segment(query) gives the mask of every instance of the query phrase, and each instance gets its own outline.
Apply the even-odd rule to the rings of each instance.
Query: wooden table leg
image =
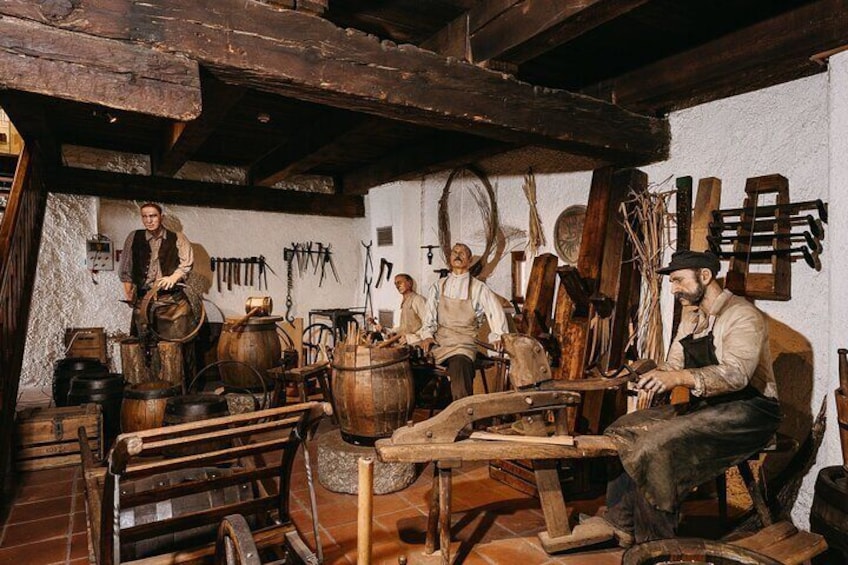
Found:
[[[433,475],[432,488],[430,500],[425,543],[425,554],[431,555],[435,552],[436,546],[436,537],[438,529],[439,519],[439,477],[437,463],[433,463]]]
[[[442,557],[441,562],[444,565],[449,565],[450,561],[451,519],[451,493],[452,471],[453,464],[443,462],[439,462],[438,466],[439,484],[439,512],[440,548]]]

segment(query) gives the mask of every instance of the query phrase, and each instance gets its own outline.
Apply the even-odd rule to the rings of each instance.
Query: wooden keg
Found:
[[[52,390],[54,405],[57,407],[69,406],[67,397],[70,389],[71,380],[75,377],[81,375],[94,375],[102,377],[108,375],[108,368],[97,359],[82,357],[63,358],[55,362],[53,375]]]
[[[91,374],[83,374],[75,376],[71,381],[68,397],[68,406],[75,406],[90,403],[98,404],[102,407],[104,444],[107,448],[111,447],[111,442],[120,432],[120,416],[124,385],[123,375],[118,373],[105,374],[107,375]]]
[[[121,432],[126,433],[155,428],[163,426],[167,399],[181,395],[181,388],[163,380],[131,385],[125,387],[121,409]]]
[[[222,363],[218,369],[224,385],[235,389],[257,391],[262,389],[262,383],[258,382],[257,371],[264,379],[266,370],[280,365],[282,352],[280,341],[277,334],[277,322],[283,320],[279,316],[261,316],[247,319],[228,319],[223,328],[218,343],[218,361],[238,361],[247,365]],[[235,328],[237,322],[241,323]]]
[[[128,383],[136,384],[160,380],[168,382],[175,386],[182,386],[184,373],[183,362],[182,344],[162,341],[149,345],[149,354],[137,338],[126,338],[120,342],[121,359],[122,371]]]
[[[248,483],[241,483],[214,490],[179,496],[161,501],[120,509],[120,524],[124,527],[128,525],[138,526],[166,519],[185,515],[222,505],[248,501],[253,498],[253,493]],[[121,562],[140,559],[187,547],[194,547],[216,541],[217,523],[212,525],[187,528],[175,528],[173,532],[151,538],[146,538],[130,543],[123,543],[121,549]],[[195,468],[178,470],[133,480],[121,482],[122,494],[127,495],[143,493],[152,489],[213,480],[231,475],[235,470],[215,468]]]
[[[332,385],[335,406],[343,439],[357,445],[373,445],[377,439],[390,437],[393,431],[404,425],[411,417],[414,406],[414,385],[409,359],[409,351],[407,347],[381,348],[343,344],[337,347],[334,354]]]
[[[843,466],[832,466],[821,469],[816,482],[815,491],[810,517],[810,530],[825,537],[829,548],[826,559],[826,563],[848,563],[848,473]]]

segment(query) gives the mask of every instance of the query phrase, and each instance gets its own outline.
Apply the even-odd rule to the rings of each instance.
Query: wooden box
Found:
[[[64,342],[67,349],[66,357],[84,357],[98,359],[102,364],[107,364],[106,349],[106,338],[104,328],[66,328]]]
[[[84,404],[80,406],[49,408],[31,408],[18,412],[15,433],[15,452],[16,468],[21,471],[36,470],[78,465],[81,461],[78,437],[78,428],[84,426],[90,440],[90,446],[96,457],[102,459],[102,417],[100,404]]]

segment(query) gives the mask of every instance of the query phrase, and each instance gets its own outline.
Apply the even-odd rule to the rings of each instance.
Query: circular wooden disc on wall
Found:
[[[556,221],[554,230],[555,248],[560,258],[565,262],[571,265],[576,264],[578,258],[583,231],[583,227],[586,213],[586,206],[580,205],[575,205],[567,208],[560,214]]]

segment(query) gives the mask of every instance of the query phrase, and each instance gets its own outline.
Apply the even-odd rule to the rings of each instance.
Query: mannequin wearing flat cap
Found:
[[[679,251],[674,254],[669,265],[657,272],[668,275],[672,293],[684,307],[681,322],[665,363],[641,377],[637,384],[642,389],[662,394],[677,386],[690,388],[691,400],[685,411],[668,404],[630,413],[616,420],[604,433],[616,443],[623,471],[608,483],[606,521],[623,544],[675,537],[679,506],[694,487],[714,478],[768,444],[781,420],[764,315],[748,301],[723,289],[715,279],[720,267],[719,258],[708,252]]]

